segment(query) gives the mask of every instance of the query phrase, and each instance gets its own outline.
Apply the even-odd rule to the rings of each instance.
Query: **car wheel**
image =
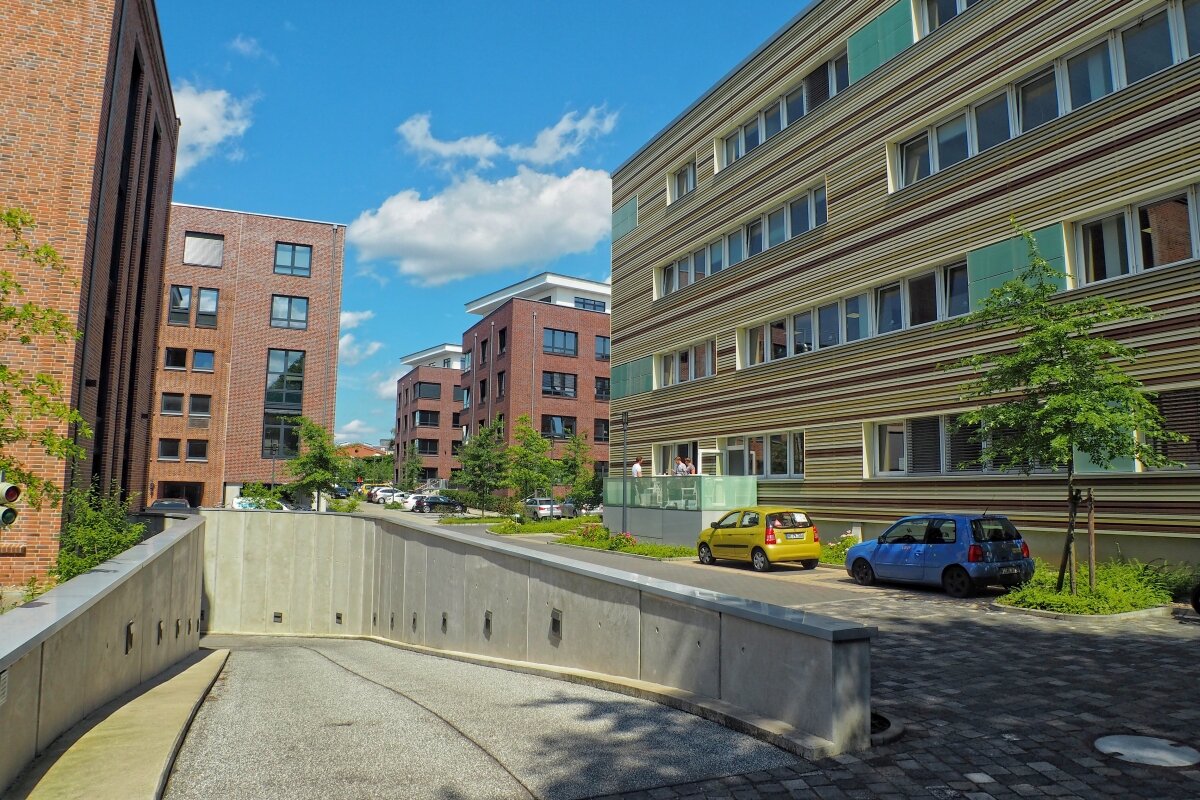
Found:
[[[945,591],[949,596],[956,598],[965,598],[971,596],[974,591],[974,584],[969,574],[961,566],[951,566],[943,573],[942,584]]]
[[[709,545],[703,543],[698,546],[698,556],[700,563],[707,565],[712,565],[715,563],[715,559],[709,546]]]
[[[853,563],[852,568],[852,576],[857,584],[865,586],[869,586],[875,583],[876,577],[872,567],[868,561],[860,558]]]
[[[752,554],[751,561],[751,565],[754,570],[758,572],[765,572],[771,570],[771,564],[765,552],[759,548],[755,548]]]
[[[800,562],[802,566],[805,570],[811,570],[816,568],[819,563],[819,559],[805,559]]]

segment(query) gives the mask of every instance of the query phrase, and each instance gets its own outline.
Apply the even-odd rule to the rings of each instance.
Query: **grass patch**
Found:
[[[1009,592],[996,601],[1002,605],[1064,613],[1088,615],[1114,614],[1159,607],[1172,602],[1172,592],[1163,577],[1157,571],[1138,561],[1121,562],[1111,561],[1096,565],[1096,591],[1089,590],[1086,565],[1078,569],[1076,579],[1078,595],[1069,595],[1066,582],[1062,593],[1056,592],[1057,568],[1038,559],[1033,578],[1023,586]]]
[[[859,542],[853,535],[845,535],[832,542],[821,542],[819,561],[825,564],[832,564],[844,567],[846,554],[850,547]]]
[[[582,529],[559,538],[556,543],[646,556],[658,559],[694,556],[696,552],[690,547],[639,542],[631,533],[611,534],[607,528],[601,526]]]
[[[441,524],[456,525],[491,524],[510,521],[510,518],[496,515],[482,517],[476,516],[448,516],[441,519]]]
[[[587,523],[598,524],[602,521],[598,515],[585,515],[576,518],[566,519],[553,519],[519,522],[510,518],[504,519],[490,529],[493,533],[507,535],[539,533],[567,534],[577,530]]]

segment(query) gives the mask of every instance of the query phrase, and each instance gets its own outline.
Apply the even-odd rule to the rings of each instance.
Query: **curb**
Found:
[[[905,726],[899,719],[893,718],[888,718],[889,723],[889,727],[883,731],[871,734],[870,739],[872,748],[892,743],[900,738],[905,731]]]
[[[1174,615],[1175,606],[1171,605],[1114,614],[1076,614],[1038,609],[1022,608],[1001,604],[994,600],[990,605],[994,610],[1018,614],[1068,621],[1079,621],[1107,623],[1149,618],[1169,617]]]

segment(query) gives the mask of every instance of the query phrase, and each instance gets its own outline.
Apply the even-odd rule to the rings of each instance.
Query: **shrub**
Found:
[[[606,528],[597,524],[589,524],[560,538],[556,543],[642,555],[657,558],[668,558],[693,556],[694,552],[690,547],[644,543],[638,541],[634,535],[628,532],[613,534]]]
[[[821,544],[819,562],[829,564],[844,565],[846,554],[850,547],[858,543],[858,539],[851,533],[848,532],[835,541]]]
[[[1159,578],[1140,561],[1121,562],[1116,560],[1097,564],[1095,592],[1089,589],[1086,567],[1080,567],[1076,576],[1078,595],[1056,591],[1057,569],[1038,560],[1033,578],[1024,585],[1009,592],[996,601],[1003,605],[1073,614],[1113,614],[1158,607],[1171,602],[1171,593],[1163,587]]]
[[[329,499],[327,503],[327,509],[334,512],[351,513],[356,511],[360,504],[360,499],[352,494],[351,496],[345,499]]]
[[[107,493],[102,493],[94,486],[86,490],[73,489],[68,492],[65,503],[65,522],[56,566],[53,572],[58,581],[62,582],[90,570],[101,563],[118,555],[141,541],[146,529],[145,524],[132,522],[128,519],[135,496],[122,499],[120,488],[114,484]]]

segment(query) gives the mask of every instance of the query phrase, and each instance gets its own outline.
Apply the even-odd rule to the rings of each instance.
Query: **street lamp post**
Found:
[[[279,442],[274,442],[270,445],[271,463],[271,486],[273,490],[275,488],[276,474],[276,463],[279,446]]]
[[[627,497],[627,487],[629,463],[627,455],[628,437],[628,412],[625,411],[621,413],[621,419],[623,436],[622,449],[622,459],[623,463],[622,476],[622,526],[621,530],[623,534],[628,531],[627,516],[628,516]]]

